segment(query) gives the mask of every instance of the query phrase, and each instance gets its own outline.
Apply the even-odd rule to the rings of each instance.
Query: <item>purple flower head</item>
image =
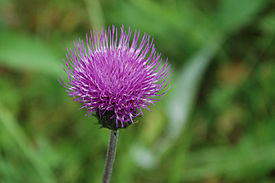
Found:
[[[100,35],[97,31],[91,31],[89,36],[86,33],[86,43],[80,39],[74,43],[74,49],[67,49],[65,64],[63,68],[68,76],[68,82],[65,82],[61,74],[62,81],[61,84],[66,88],[66,92],[77,101],[83,105],[81,108],[87,108],[87,116],[96,115],[100,124],[104,127],[112,129],[124,128],[133,123],[135,118],[143,114],[142,109],[144,108],[149,110],[148,106],[160,100],[167,90],[168,83],[167,78],[169,71],[169,67],[167,61],[161,66],[162,59],[160,54],[156,52],[155,46],[152,39],[149,35],[145,34],[141,36],[139,31],[135,31],[132,39],[131,34],[131,30],[126,31],[122,25],[119,33],[116,27],[112,26],[105,30],[102,28]]]

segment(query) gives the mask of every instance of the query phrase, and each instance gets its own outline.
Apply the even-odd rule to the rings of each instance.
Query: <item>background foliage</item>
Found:
[[[131,26],[132,30],[139,29],[152,35],[158,48],[169,61],[172,67],[171,80],[171,89],[161,102],[151,108],[152,112],[146,112],[145,116],[139,119],[139,123],[121,131],[112,182],[126,183],[193,182],[215,183],[220,182],[257,182],[270,183],[275,181],[275,67],[274,63],[275,3],[271,0],[211,0],[205,1],[191,0],[83,0],[0,0],[0,23],[0,182],[7,183],[26,182],[30,183],[81,182],[101,182],[102,173],[109,132],[105,129],[99,129],[94,118],[87,119],[84,115],[85,111],[77,110],[80,106],[69,98],[57,81],[62,71],[61,64],[67,47],[73,47],[73,40],[84,37],[90,29],[113,24]]]

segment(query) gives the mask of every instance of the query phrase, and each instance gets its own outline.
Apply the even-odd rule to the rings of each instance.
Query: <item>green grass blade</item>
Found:
[[[29,160],[32,164],[33,166],[36,170],[40,177],[42,182],[47,183],[55,183],[53,174],[50,169],[49,165],[44,161],[43,160],[30,144],[30,140],[29,140],[24,132],[13,117],[11,113],[0,104],[0,121],[2,125],[14,140],[17,144],[23,153]]]

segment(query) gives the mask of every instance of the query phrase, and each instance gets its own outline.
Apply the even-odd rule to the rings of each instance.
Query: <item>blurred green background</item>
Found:
[[[107,129],[99,129],[95,118],[86,118],[84,110],[78,110],[80,105],[67,96],[57,80],[62,72],[61,64],[67,47],[73,47],[73,40],[80,38],[85,39],[85,33],[94,28],[111,25],[119,25],[131,26],[132,30],[139,29],[152,35],[159,51],[168,58],[172,68],[171,75],[171,89],[160,103],[150,108],[153,112],[146,112],[144,117],[140,118],[138,123],[120,131],[117,153],[113,174],[112,182],[123,183],[172,183],[176,182],[199,183],[247,183],[251,182],[275,183],[275,46],[274,42],[275,32],[275,2],[271,0],[159,0],[0,0],[0,183],[7,183],[70,183],[101,182],[109,133]]]

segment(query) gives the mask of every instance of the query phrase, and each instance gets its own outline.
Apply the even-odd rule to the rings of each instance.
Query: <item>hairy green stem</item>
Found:
[[[102,183],[109,183],[112,173],[113,164],[115,159],[116,149],[117,142],[118,138],[118,129],[117,131],[111,130],[111,132],[109,140],[109,144],[107,152],[105,165],[104,172],[103,176]]]

